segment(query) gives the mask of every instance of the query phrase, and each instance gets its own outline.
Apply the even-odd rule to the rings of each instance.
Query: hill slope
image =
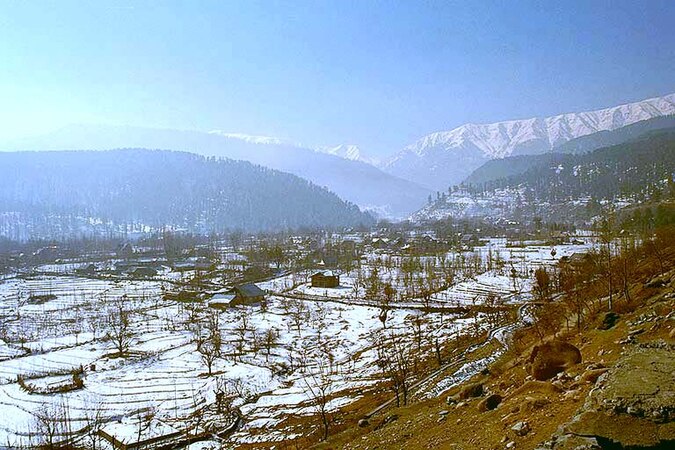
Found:
[[[493,173],[511,169],[513,173],[502,178],[470,184],[464,188],[445,193],[413,215],[413,219],[422,221],[452,217],[480,216],[491,217],[523,217],[523,215],[545,217],[549,220],[569,221],[578,219],[585,220],[597,212],[597,201],[614,204],[619,207],[675,195],[675,188],[672,180],[675,173],[675,131],[652,131],[635,140],[583,154],[556,153],[512,158],[516,162],[505,169],[501,163],[493,162],[492,166],[499,166]]]
[[[643,121],[611,131],[603,131],[572,140],[556,148],[554,153],[547,153],[540,155],[522,155],[490,160],[474,171],[463,182],[469,184],[479,184],[523,173],[529,169],[546,162],[555,160],[555,153],[581,153],[590,152],[602,148],[625,143],[648,133],[655,133],[661,131],[675,131],[675,116],[665,116]]]
[[[10,237],[65,237],[98,231],[113,232],[128,230],[158,229],[166,226],[200,232],[240,229],[251,231],[305,227],[340,227],[371,223],[373,219],[353,205],[340,200],[335,194],[292,175],[264,168],[245,162],[202,157],[188,153],[134,149],[109,151],[0,153],[0,233]]]
[[[207,156],[215,156],[243,160],[300,176],[320,186],[324,186],[344,199],[384,216],[396,218],[403,217],[421,206],[429,193],[426,189],[412,182],[398,178],[366,163],[320,152],[274,138],[251,136],[214,131],[210,133],[150,128],[80,125],[73,125],[43,136],[0,145],[0,150],[105,150],[117,148],[143,148],[185,151]]]
[[[404,149],[383,165],[384,170],[397,176],[422,183],[426,186],[435,189],[442,189],[449,185],[458,183],[488,160],[515,155],[539,154],[551,151],[573,139],[601,131],[612,130],[652,118],[675,114],[675,93],[665,96],[589,112],[571,113],[550,117],[507,121],[488,124],[466,124],[450,131],[437,132],[426,136]]]

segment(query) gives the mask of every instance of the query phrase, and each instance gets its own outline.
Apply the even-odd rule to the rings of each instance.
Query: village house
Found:
[[[338,287],[340,283],[339,276],[330,271],[325,271],[321,272],[318,272],[311,276],[311,286],[321,288],[334,288]]]
[[[238,305],[249,305],[261,303],[265,300],[266,293],[256,285],[252,283],[235,286],[232,290],[234,297],[230,304],[233,306]]]

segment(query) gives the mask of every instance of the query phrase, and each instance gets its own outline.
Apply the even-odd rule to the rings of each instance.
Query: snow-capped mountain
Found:
[[[358,161],[377,166],[379,162],[378,159],[364,155],[363,151],[356,145],[343,144],[332,147],[319,147],[315,150],[325,153],[337,156],[347,160]]]
[[[507,121],[488,124],[466,124],[452,130],[433,133],[406,147],[383,165],[385,171],[436,189],[445,189],[450,185],[458,183],[487,160],[521,154],[538,154],[550,151],[572,139],[598,132],[617,129],[641,121],[657,117],[675,114],[675,93],[664,96],[595,111],[563,114],[551,117]]]
[[[220,130],[211,130],[208,134],[216,135],[227,138],[240,140],[249,143],[256,144],[279,145],[296,145],[291,142],[286,140],[274,137],[267,136],[249,135],[241,133],[231,133]]]

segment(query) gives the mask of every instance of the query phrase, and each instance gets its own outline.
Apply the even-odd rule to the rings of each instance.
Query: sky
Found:
[[[389,156],[427,133],[453,128],[467,122],[482,123],[602,108],[675,92],[675,1],[448,1],[395,0],[235,1],[39,1],[0,0],[0,141],[47,132],[71,124],[102,124],[224,131],[277,137],[309,145],[357,144],[373,156]]]

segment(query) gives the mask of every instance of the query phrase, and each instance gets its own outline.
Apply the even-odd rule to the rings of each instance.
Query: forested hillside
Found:
[[[610,131],[602,131],[574,139],[556,148],[554,152],[537,155],[522,155],[490,160],[474,171],[463,182],[467,184],[479,184],[524,173],[531,168],[554,161],[559,153],[572,153],[579,154],[591,152],[601,148],[622,144],[649,134],[656,134],[668,131],[675,132],[675,116],[670,115],[642,121],[625,127]]]
[[[202,157],[187,153],[136,149],[88,152],[40,152],[0,153],[0,234],[15,238],[25,235],[45,237],[63,237],[100,232],[109,233],[155,229],[165,226],[199,232],[239,229],[251,231],[305,227],[332,227],[355,226],[373,222],[371,216],[363,213],[354,205],[343,201],[334,194],[293,175],[256,166],[247,162]]]
[[[537,198],[555,202],[586,196],[608,199],[623,195],[636,196],[642,199],[660,194],[668,183],[672,183],[672,176],[675,169],[675,131],[648,133],[640,138],[626,143],[601,149],[583,155],[567,154],[543,155],[537,159],[537,163],[523,173],[474,185],[480,191],[490,191],[496,189],[525,185],[533,190]]]

